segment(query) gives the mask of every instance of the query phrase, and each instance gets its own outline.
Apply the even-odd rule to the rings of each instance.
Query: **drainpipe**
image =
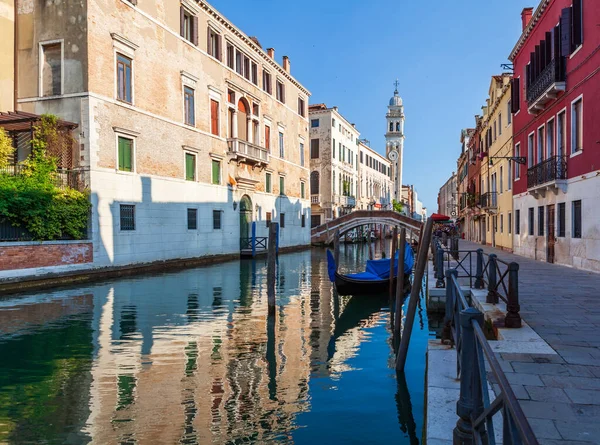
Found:
[[[14,88],[14,98],[13,111],[17,112],[18,98],[18,62],[17,58],[18,54],[17,44],[18,32],[18,16],[17,12],[18,6],[18,0],[14,0],[14,40],[13,44],[14,48],[14,63],[13,72],[14,82],[13,80]]]

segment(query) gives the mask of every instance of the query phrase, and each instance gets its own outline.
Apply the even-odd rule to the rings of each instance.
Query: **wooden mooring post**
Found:
[[[277,252],[277,242],[276,240],[278,232],[278,223],[271,222],[269,228],[267,259],[267,285],[268,307],[268,316],[275,316],[276,312],[275,283],[276,262]]]
[[[394,227],[392,236],[391,245],[390,258],[389,281],[389,300],[390,316],[390,320],[393,326],[394,319],[393,312],[392,307],[393,309],[394,285],[393,287],[394,281],[393,282],[394,272],[394,262],[397,245],[398,230],[397,227]]]
[[[430,244],[432,233],[433,221],[430,216],[427,221],[422,238],[422,242],[419,248],[419,253],[417,256],[417,263],[414,274],[414,279],[410,297],[404,330],[402,336],[398,353],[396,359],[396,371],[404,371],[411,336],[413,327],[417,304],[420,297],[422,282],[427,261],[427,250]]]
[[[406,230],[404,227],[401,229],[398,250],[397,281],[396,289],[394,318],[393,333],[393,342],[395,353],[398,350],[401,331],[401,319],[402,305],[404,294],[404,280],[405,272],[404,274],[405,252],[407,247],[406,238]]]

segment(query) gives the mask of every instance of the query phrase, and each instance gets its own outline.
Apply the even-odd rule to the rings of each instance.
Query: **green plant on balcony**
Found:
[[[43,115],[39,124],[35,126],[32,141],[32,152],[23,165],[21,173],[16,175],[0,174],[0,221],[8,221],[12,226],[25,228],[35,240],[49,240],[67,237],[75,239],[83,239],[87,227],[89,211],[91,206],[88,194],[68,187],[60,188],[56,186],[57,168],[57,159],[49,154],[48,150],[62,144],[73,144],[71,135],[66,136],[58,131],[58,119],[51,115]]]
[[[404,209],[404,207],[403,203],[399,202],[394,199],[392,201],[393,210],[399,213],[402,213]]]
[[[478,194],[474,193],[467,192],[465,195],[468,207],[475,207],[479,200]]]
[[[350,196],[350,182],[345,180],[343,181],[342,182],[342,188],[343,196]]]

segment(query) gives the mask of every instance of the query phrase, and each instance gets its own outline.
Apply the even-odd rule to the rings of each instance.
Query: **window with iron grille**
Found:
[[[187,220],[188,230],[197,230],[197,209],[193,208],[188,208],[187,211]]]
[[[304,228],[306,224],[305,225],[306,221],[306,216],[307,215],[303,214],[301,216],[301,227],[303,227]]]
[[[131,205],[121,204],[120,207],[120,229],[123,231],[131,231],[135,230],[135,205]]]
[[[578,201],[573,201],[572,206],[572,210],[573,218],[572,216],[573,224],[573,229],[572,238],[582,238],[582,221],[581,204],[581,200],[576,200]]]
[[[280,227],[283,228],[285,227],[285,215],[284,213],[280,213]]]
[[[221,228],[221,223],[222,211],[220,210],[213,210],[213,229],[216,230],[220,230]]]
[[[528,209],[529,217],[529,235],[532,236],[534,235],[534,209],[533,207]]]
[[[566,227],[566,204],[564,203],[559,203],[558,206],[558,237],[565,237]]]
[[[519,235],[520,233],[520,210],[516,210],[515,213],[515,234]]]
[[[539,205],[538,210],[538,236],[543,236],[544,234],[544,207]]]

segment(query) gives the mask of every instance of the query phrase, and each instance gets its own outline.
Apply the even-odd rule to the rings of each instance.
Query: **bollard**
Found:
[[[268,316],[275,316],[276,310],[275,306],[276,302],[275,295],[275,284],[276,252],[276,241],[278,230],[278,223],[271,222],[270,224],[269,231],[267,259],[267,285],[268,307]]]
[[[519,313],[520,309],[518,291],[518,279],[519,263],[511,262],[508,267],[509,270],[508,274],[509,282],[508,280],[507,311],[505,319],[505,327],[510,328],[520,328],[522,324],[520,315]]]
[[[436,252],[436,264],[437,262],[436,275],[437,280],[436,283],[436,288],[445,288],[444,277],[444,250],[438,245]]]
[[[489,255],[488,272],[488,293],[486,299],[486,303],[498,304],[499,300],[497,289],[497,257],[494,253]]]
[[[461,373],[460,378],[460,397],[456,407],[456,412],[459,418],[453,431],[453,444],[458,444],[469,445],[473,443],[473,430],[472,419],[476,419],[483,411],[483,401],[479,370],[479,361],[477,355],[477,341],[475,335],[473,324],[474,321],[482,325],[484,318],[482,313],[474,308],[470,307],[460,312],[461,342],[462,346],[459,355]]]
[[[454,311],[456,296],[456,290],[451,279],[452,275],[458,278],[458,272],[454,269],[450,269],[445,272],[447,286],[446,287],[446,294],[445,311],[444,322],[445,324],[441,336],[442,343],[445,339],[453,342],[452,330],[451,327],[452,319],[452,315]]]
[[[475,289],[483,289],[484,287],[483,274],[483,249],[479,248],[476,252],[477,253],[476,272],[476,279],[474,285]]]

